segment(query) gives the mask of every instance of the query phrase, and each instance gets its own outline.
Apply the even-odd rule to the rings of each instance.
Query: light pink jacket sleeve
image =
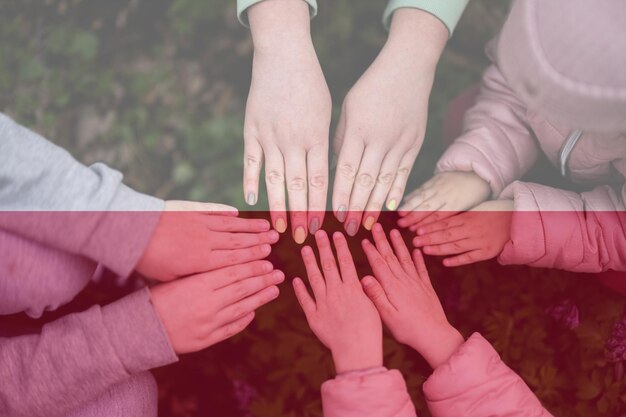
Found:
[[[429,409],[434,417],[488,417],[548,417],[552,415],[543,407],[538,399],[520,377],[503,362],[490,344],[479,333],[474,333],[452,356],[446,363],[438,367],[424,384],[423,388]]]
[[[71,314],[44,326],[41,333],[0,339],[0,416],[49,417],[60,416],[100,395],[112,386],[149,369],[174,362],[178,359],[171,347],[162,325],[151,304],[148,290],[145,288],[104,307],[95,306],[81,313]]]
[[[539,154],[539,148],[526,122],[526,108],[508,87],[497,66],[491,65],[484,74],[480,93],[476,103],[465,115],[463,133],[444,153],[437,164],[436,172],[458,171],[473,172],[489,183],[495,198],[507,185],[520,178],[532,167]]]
[[[382,367],[364,371],[346,373],[324,383],[321,387],[323,411],[324,417],[416,417],[416,411],[407,390],[406,384],[402,375],[398,370],[389,370]]]
[[[511,239],[505,246],[498,259],[501,264],[525,264],[538,267],[555,268],[579,272],[598,272],[609,270],[626,271],[626,183],[619,190],[608,186],[600,186],[590,191],[579,194],[533,183],[515,182],[502,193],[501,198],[514,199],[515,211],[513,215],[511,227]]]

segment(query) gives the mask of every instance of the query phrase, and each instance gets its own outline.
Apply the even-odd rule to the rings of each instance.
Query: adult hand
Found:
[[[452,171],[437,174],[408,196],[399,211],[401,217],[398,221],[399,227],[407,227],[414,232],[419,226],[435,222],[454,215],[462,211],[467,210],[486,200],[491,195],[491,188],[487,182],[473,172],[461,172]]]
[[[270,245],[278,241],[278,233],[270,229],[269,223],[262,219],[244,219],[236,217],[238,213],[235,208],[217,204],[182,201],[167,201],[159,222],[144,253],[135,269],[144,276],[163,281],[167,281],[193,274],[265,258],[271,251]]]
[[[276,298],[280,294],[277,285],[284,280],[284,273],[274,269],[269,261],[256,261],[250,263],[238,265],[196,275],[150,288],[152,303],[165,328],[173,348],[177,354],[198,351],[228,338],[240,332],[253,320],[256,309]]]
[[[339,263],[338,269],[327,235],[324,231],[318,231],[315,236],[320,255],[323,273],[321,273],[312,250],[308,245],[302,249],[302,255],[314,297],[310,296],[301,278],[294,278],[293,284],[296,295],[312,330],[324,345],[331,350],[337,373],[382,366],[382,327],[379,316],[373,304],[363,292],[345,237],[337,231],[333,237]]]
[[[443,261],[444,266],[456,266],[469,264],[497,257],[502,251],[505,245],[510,239],[511,232],[510,230],[514,206],[512,200],[497,200],[485,202],[476,206],[473,210],[417,228],[418,236],[413,239],[413,244],[417,247],[422,247],[423,252],[430,255],[447,256]]]
[[[433,369],[446,361],[464,340],[458,331],[447,322],[444,311],[432,285],[420,251],[415,249],[412,258],[399,232],[395,229],[391,233],[392,249],[380,224],[373,226],[373,235],[376,246],[372,245],[368,240],[364,240],[362,245],[373,271],[375,277],[367,276],[363,278],[362,284],[366,293],[375,305],[383,321],[397,340],[414,348],[426,359]]]
[[[376,59],[348,93],[344,101],[334,140],[334,148],[338,160],[333,192],[333,209],[349,235],[356,235],[361,221],[368,231],[376,221],[385,200],[388,209],[395,210],[402,197],[409,174],[423,142],[427,119],[428,101],[433,83],[435,67],[448,36],[448,31],[437,18],[419,9],[398,9],[394,14],[388,40]]]
[[[244,191],[248,204],[254,205],[257,201],[259,181],[263,160],[265,160],[265,179],[272,222],[275,229],[282,233],[287,227],[285,193],[287,187],[292,231],[296,242],[301,243],[305,240],[308,228],[313,234],[322,225],[325,210],[328,179],[328,142],[331,113],[331,97],[311,40],[309,29],[309,13],[307,4],[302,1],[278,0],[267,0],[250,7],[248,14],[255,48],[253,62],[252,81],[247,103],[244,127]]]

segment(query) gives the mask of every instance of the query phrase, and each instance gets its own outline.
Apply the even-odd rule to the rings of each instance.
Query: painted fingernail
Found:
[[[336,216],[338,220],[343,223],[345,221],[347,213],[346,212],[346,207],[343,205],[342,205],[338,208]]]
[[[396,210],[397,206],[397,203],[395,199],[391,199],[387,204],[387,208],[392,211]]]
[[[319,224],[320,222],[318,218],[316,217],[312,219],[310,223],[309,231],[311,234],[315,234],[315,233],[319,228]]]
[[[295,243],[301,244],[305,241],[306,237],[306,233],[303,227],[299,226],[301,227],[297,227],[294,233],[294,240],[297,242]]]
[[[252,206],[256,204],[256,197],[255,193],[251,192],[249,193],[248,194],[246,200],[247,204]]]
[[[365,220],[364,225],[365,229],[370,230],[371,230],[373,225],[374,225],[375,221],[374,217],[370,216]]]
[[[347,235],[354,236],[357,234],[358,229],[358,225],[356,221],[355,220],[351,220],[348,224],[346,228]]]
[[[279,233],[283,233],[286,231],[287,227],[287,226],[283,218],[281,217],[282,218],[278,218],[275,223],[275,228]]]

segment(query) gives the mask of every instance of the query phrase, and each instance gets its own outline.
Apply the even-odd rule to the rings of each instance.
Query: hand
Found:
[[[380,224],[376,224],[373,229],[373,235],[376,246],[372,245],[368,240],[364,240],[362,245],[375,276],[365,276],[362,281],[365,292],[375,305],[383,321],[397,340],[414,348],[426,359],[433,369],[445,362],[458,348],[464,340],[460,333],[449,324],[437,295],[433,288],[420,251],[415,249],[412,258],[399,232],[395,229],[391,233],[392,249]]]
[[[399,210],[399,214],[402,218],[398,220],[398,226],[407,227],[414,232],[419,226],[435,222],[454,215],[461,211],[469,209],[489,198],[491,191],[489,184],[475,173],[471,172],[443,172],[436,175],[425,183],[419,188],[407,196],[403,205]]]
[[[287,229],[285,194],[285,184],[288,191],[289,206],[293,236],[298,244],[305,240],[308,228],[313,234],[322,225],[325,210],[328,179],[328,141],[331,116],[331,96],[312,44],[309,32],[309,12],[306,2],[274,0],[259,3],[251,7],[248,13],[255,46],[251,86],[247,103],[244,127],[244,191],[248,204],[254,205],[257,200],[259,180],[263,159],[265,159],[265,179],[272,222],[275,229],[282,233]]]
[[[448,36],[448,31],[438,19],[419,9],[399,9],[394,13],[389,39],[376,59],[348,93],[344,101],[334,140],[334,148],[338,160],[333,192],[333,208],[339,221],[344,222],[348,235],[353,236],[357,233],[361,222],[368,231],[376,221],[385,200],[388,209],[395,210],[402,197],[409,174],[423,142],[427,119],[428,102],[433,82],[435,67]],[[425,31],[432,36],[420,36]],[[432,26],[432,30],[424,30],[427,26]]]
[[[293,284],[296,295],[312,330],[322,343],[331,350],[337,373],[382,366],[382,327],[379,316],[373,304],[365,295],[360,285],[354,263],[344,236],[337,231],[333,236],[339,267],[339,271],[327,236],[324,231],[318,231],[315,236],[320,253],[321,264],[324,272],[320,272],[312,249],[307,246],[302,249],[302,255],[314,297],[310,296],[301,278],[294,278]]]
[[[456,266],[469,264],[497,257],[502,251],[506,243],[510,240],[512,215],[514,208],[512,200],[496,200],[482,203],[477,206],[471,211],[465,212],[444,220],[418,227],[417,232],[418,236],[413,239],[413,244],[417,247],[422,247],[425,254],[441,256],[456,255],[447,257],[443,261],[444,266]]]
[[[158,285],[150,288],[152,303],[165,328],[173,348],[177,354],[198,351],[228,338],[242,331],[253,319],[255,310],[279,296],[278,284],[284,280],[284,273],[274,269],[269,261],[256,261],[195,275],[168,283]]]
[[[271,251],[270,245],[278,241],[278,235],[276,231],[269,230],[270,226],[266,220],[238,218],[236,208],[217,204],[180,201],[167,201],[159,222],[144,253],[135,269],[144,276],[163,281],[167,281],[197,273],[265,258]]]

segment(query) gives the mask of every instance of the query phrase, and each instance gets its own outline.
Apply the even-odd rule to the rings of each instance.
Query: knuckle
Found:
[[[327,182],[327,177],[324,175],[315,175],[310,177],[310,184],[312,188],[320,189],[326,186]]]
[[[226,260],[227,264],[232,265],[234,265],[238,263],[238,258],[236,254],[235,253],[231,253],[226,256]]]
[[[261,165],[261,159],[253,155],[246,155],[245,160],[246,166],[252,168],[259,168]]]
[[[387,264],[387,263],[383,257],[377,256],[374,260],[373,262],[375,266],[382,267],[386,266]]]
[[[404,168],[400,168],[395,175],[404,177],[408,176],[410,169],[405,167]]]
[[[349,257],[345,256],[340,256],[338,259],[340,264],[342,265],[349,266],[352,264],[352,260]]]
[[[347,163],[342,163],[339,167],[339,171],[345,178],[350,180],[354,179],[354,178],[356,174],[356,169],[353,164]]]
[[[370,174],[366,173],[364,173],[357,176],[357,184],[364,187],[372,187],[374,182],[373,178]]]
[[[283,184],[284,182],[284,176],[278,171],[274,170],[270,170],[266,175],[266,181],[271,184]]]
[[[329,259],[326,259],[321,262],[323,270],[327,272],[330,271],[334,270],[335,266],[333,261]]]
[[[381,173],[378,177],[377,179],[378,183],[384,185],[388,185],[394,180],[395,176],[393,173]]]
[[[396,260],[395,256],[391,253],[387,253],[389,254],[385,254],[384,257],[385,262],[390,263],[395,261]]]
[[[295,177],[289,180],[287,188],[291,191],[301,191],[306,189],[306,181],[304,178],[300,177]]]

